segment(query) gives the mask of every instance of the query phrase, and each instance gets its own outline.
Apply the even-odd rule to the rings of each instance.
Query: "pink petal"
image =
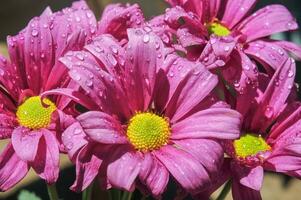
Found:
[[[37,154],[38,148],[42,134],[42,133],[43,132],[39,131],[30,130],[24,127],[19,127],[15,128],[12,134],[12,144],[14,148],[16,153],[20,158],[21,159],[25,161],[34,161],[34,158],[35,160]]]
[[[291,14],[284,6],[280,5],[271,5],[263,8],[259,10],[249,17],[245,19],[242,23],[238,25],[237,29],[243,34],[247,36],[247,42],[260,38],[272,35],[272,34],[297,29],[298,27],[294,17]]]
[[[198,161],[195,157],[183,150],[168,145],[163,147],[160,150],[152,152],[163,164],[184,189],[190,192],[194,193],[201,190],[202,188],[207,187],[210,181],[208,174],[201,164]]]
[[[257,85],[258,79],[258,70],[256,64],[252,62],[248,56],[246,54],[239,50],[234,50],[231,56],[230,60],[222,70],[222,73],[224,77],[224,79],[232,85],[236,91],[238,91],[239,95],[244,95],[242,94],[250,91],[247,91],[248,88],[254,90],[256,83]]]
[[[262,167],[263,166],[252,167],[254,168],[250,168],[243,166],[238,165],[240,164],[234,164],[233,166],[232,164],[232,169],[235,174],[234,176],[238,179],[240,180],[240,184],[244,185],[246,187],[250,188],[254,190],[260,191],[261,187],[262,187],[264,171]]]
[[[97,105],[91,99],[87,98],[88,97],[82,94],[82,93],[70,88],[60,88],[56,89],[50,90],[44,92],[41,94],[39,95],[43,98],[44,98],[50,95],[59,95],[64,96],[71,99],[77,103],[81,104],[82,105],[88,109],[93,110],[97,110]]]
[[[70,188],[74,191],[79,192],[85,190],[92,182],[95,178],[99,172],[99,169],[102,162],[98,157],[92,154],[88,148],[89,147],[86,147],[81,149],[77,157],[76,162],[76,179],[74,183]]]
[[[0,114],[0,139],[3,139],[10,138],[12,133],[14,129],[14,128],[18,126],[18,123],[15,117],[7,114]],[[1,97],[0,99],[1,101]]]
[[[285,103],[290,93],[293,86],[296,68],[294,60],[289,58],[283,66],[278,68],[271,80],[267,88],[262,95],[259,100],[258,107],[254,115],[252,125],[252,130],[265,130],[278,115],[284,109]]]
[[[109,182],[113,187],[126,190],[129,191],[133,191],[134,187],[134,182],[139,173],[141,167],[140,166],[140,160],[137,154],[127,151],[130,149],[126,149],[123,147],[119,147],[114,153],[113,151],[110,157],[111,157],[111,161],[108,165],[107,170],[107,178]]]
[[[186,139],[182,140],[173,140],[174,143],[182,149],[184,150],[195,157],[203,166],[210,175],[211,176],[217,173],[220,169],[223,162],[224,151],[222,147],[217,141],[206,139]]]
[[[35,94],[39,94],[41,88],[46,82],[50,72],[51,68],[54,63],[53,57],[54,57],[52,38],[50,28],[49,29],[50,21],[45,17],[41,18],[35,18],[31,20],[29,24],[26,28],[24,32],[24,49],[19,50],[24,52],[24,58],[26,74],[24,76],[27,81],[28,86]],[[47,26],[45,29],[45,23]]]
[[[297,44],[291,42],[285,41],[280,40],[282,41],[273,40],[275,41],[271,41],[272,43],[277,45],[290,52],[299,59],[301,59],[301,46]]]
[[[201,37],[194,35],[196,34],[191,33],[189,28],[179,28],[178,30],[177,28],[177,33],[176,33],[178,37],[179,43],[184,47],[189,47],[195,45],[200,45],[205,43],[205,40]]]
[[[273,43],[261,40],[257,40],[253,42],[250,42],[247,47],[248,48],[245,48],[244,52],[252,57],[261,63],[266,64],[264,63],[268,64],[268,68],[266,69],[269,73],[270,69],[271,71],[270,66],[273,71],[283,65],[283,64],[286,60],[288,56],[286,52],[279,46]],[[264,67],[267,65],[263,65]]]
[[[239,137],[240,132],[240,128],[241,118],[239,113],[233,110],[226,108],[211,108],[204,110],[200,111],[181,121],[176,123],[172,127],[172,132],[171,139],[181,139],[202,138],[206,138],[229,139],[235,139]]]
[[[16,185],[19,181],[23,179],[27,173],[29,169],[28,163],[20,159],[14,151],[14,150],[11,143],[9,143],[1,154],[0,157],[0,189],[1,191],[5,191],[11,188]]]
[[[94,111],[90,111],[83,114],[77,117],[77,119],[81,125],[85,133],[86,134],[93,140],[100,143],[107,144],[121,144],[128,143],[127,137],[126,137],[123,129],[119,121],[118,121],[106,113]]]
[[[108,33],[119,39],[122,39],[127,37],[127,30],[128,28],[132,28],[139,27],[144,24],[144,17],[142,12],[139,6],[136,4],[129,6],[123,6],[120,4],[111,4],[107,6],[106,7],[98,24],[98,33],[101,34]]]
[[[231,1],[227,1],[226,6],[222,20],[222,23],[226,25],[229,29],[231,29],[246,16],[246,15],[254,6],[257,1],[258,0],[243,0],[233,1],[229,0]]]
[[[59,174],[59,144],[55,135],[55,133],[46,129],[41,129],[40,132],[43,133],[43,138],[42,136],[40,142],[39,147],[35,159],[32,163],[32,166],[36,173],[49,184],[52,184],[56,182]]]
[[[153,195],[157,197],[161,195],[165,190],[169,180],[169,173],[166,168],[162,165],[162,163],[155,158],[152,154],[145,154],[144,157],[141,167],[139,177],[143,185],[144,183]]]
[[[75,161],[78,153],[84,146],[88,144],[88,142],[86,138],[86,136],[79,122],[76,122],[71,125],[63,132],[62,137],[63,144],[64,144],[70,159],[73,161]]]
[[[98,106],[99,108],[103,110],[107,113],[115,114],[125,118],[129,115],[129,107],[127,102],[125,96],[123,89],[119,80],[115,74],[111,74],[106,71],[101,69],[98,59],[86,51],[78,51],[76,52],[68,52],[61,60],[69,69],[69,76],[83,88],[89,95]],[[119,64],[115,58],[111,57],[114,61],[114,65],[105,66],[108,68],[111,66],[115,68],[117,64]],[[110,56],[112,53],[110,50]],[[92,47],[90,45],[89,49]],[[95,48],[100,48],[96,46]],[[114,91],[114,93],[111,92]]]
[[[204,0],[198,1],[194,0],[195,4],[202,4],[203,13],[202,14],[202,21],[205,22],[210,22],[214,20],[217,17],[221,2],[223,1],[219,0]]]
[[[163,43],[158,36],[157,36],[152,32],[147,32],[142,29],[129,29],[128,32],[129,41],[127,45],[125,69],[124,85],[125,85],[128,95],[131,100],[129,103],[131,103],[132,109],[134,111],[141,110],[143,111],[147,109],[151,101],[152,96],[155,82],[156,78],[156,71],[160,66],[163,62],[164,51],[163,47]]]
[[[176,29],[183,25],[180,21],[184,21],[185,26],[190,28],[189,29],[194,33],[202,38],[207,34],[207,30],[201,20],[201,16],[198,16],[196,15],[192,12],[186,12],[182,7],[176,6],[172,8],[167,10],[165,14],[165,21],[171,28]]]
[[[159,98],[165,99],[165,110],[166,108],[165,114],[170,118],[172,122],[176,122],[182,117],[190,111],[204,99],[213,89],[217,83],[217,77],[209,72],[201,63],[197,63],[188,61],[181,58],[179,58],[170,63],[168,70],[163,74],[158,83],[159,85],[158,92],[157,94],[163,96]]]
[[[92,41],[92,42],[84,47],[85,51],[86,50],[96,57],[98,62],[100,63],[98,67],[108,72],[111,74],[116,76],[120,75],[124,72],[124,68],[125,67],[120,64],[125,62],[125,50],[116,39],[109,35],[101,35],[97,37]]]
[[[287,173],[300,170],[301,168],[300,169],[301,158],[293,155],[292,156],[288,154],[286,153],[288,152],[283,152],[287,154],[286,155],[280,155],[282,154],[275,155],[271,155],[270,159],[269,157],[265,164],[265,168],[271,171],[286,173]]]
[[[240,184],[237,180],[233,179],[235,180],[232,183],[232,193],[233,199],[238,200],[262,200],[260,193],[260,192],[244,186]]]
[[[22,82],[19,77],[20,77],[18,71],[15,70],[18,70],[11,65],[15,64],[14,62],[10,63],[6,58],[1,55],[0,56],[0,81],[3,86],[8,92],[11,97],[15,100],[17,100],[21,91],[23,84],[22,86]],[[16,47],[17,43],[18,42],[13,42],[11,41],[16,40],[9,37],[8,38],[8,46],[12,46]],[[16,107],[12,104],[11,100],[7,99],[6,107]],[[14,59],[11,57],[18,53],[9,49],[9,53],[12,54],[10,59]],[[3,95],[5,94],[1,94],[1,96]],[[3,93],[3,91],[0,92]]]
[[[209,41],[202,52],[200,57],[199,60],[209,69],[217,68],[219,67],[223,67],[227,61],[228,61],[233,50],[236,44],[236,41],[231,37],[219,37],[212,35]]]
[[[301,110],[301,106],[300,102],[295,102],[288,104],[281,114],[280,114],[272,128],[269,134],[268,141],[269,142],[274,143],[274,141],[278,138],[282,138],[282,136],[299,135],[297,134],[300,124],[300,120]]]

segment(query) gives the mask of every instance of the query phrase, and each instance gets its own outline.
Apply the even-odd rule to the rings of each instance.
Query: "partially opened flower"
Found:
[[[223,150],[217,140],[222,139],[234,139],[238,137],[238,131],[240,124],[240,114],[228,108],[225,103],[219,102],[213,97],[209,95],[217,84],[217,77],[209,72],[202,64],[191,62],[172,54],[168,54],[161,40],[148,28],[146,29],[128,29],[129,42],[122,46],[111,35],[103,35],[96,38],[81,51],[68,52],[61,61],[68,67],[70,77],[79,84],[96,104],[98,108],[85,113],[77,117],[75,122],[63,133],[63,142],[68,150],[69,156],[76,165],[77,178],[71,189],[76,190],[83,190],[94,180],[99,180],[107,187],[112,187],[132,191],[135,185],[159,197],[164,191],[171,175],[184,189],[192,193],[206,188],[210,182],[211,176],[218,171],[223,159]],[[52,94],[64,94],[67,89],[56,89],[44,93],[45,96]],[[72,98],[80,103],[85,99]]]
[[[237,91],[244,92],[248,84],[257,82],[258,69],[252,61],[254,59],[263,65],[267,72],[271,75],[280,66],[285,62],[287,56],[286,51],[291,52],[301,59],[301,48],[297,45],[290,42],[282,41],[277,41],[267,38],[273,34],[286,31],[297,30],[298,26],[295,19],[285,7],[281,5],[270,5],[263,8],[250,15],[250,11],[254,6],[257,0],[233,0],[229,1],[213,0],[202,0],[198,1],[192,0],[166,0],[174,7],[167,11],[165,17],[165,21],[176,30],[180,42],[184,47],[188,47],[197,45],[206,46],[204,51],[193,52],[195,59],[198,59],[211,69],[222,66],[222,72],[226,80],[234,86]],[[217,63],[215,57],[221,58]],[[192,51],[188,50],[188,53]]]
[[[63,111],[69,111],[73,110],[72,105],[69,99],[53,97],[45,98],[42,104],[40,94],[44,91],[57,87],[68,86],[72,88],[76,88],[70,80],[58,60],[66,51],[80,49],[92,36],[92,30],[96,28],[96,20],[91,12],[83,2],[77,2],[72,8],[68,8],[56,13],[52,13],[48,7],[40,17],[36,17],[30,21],[29,25],[16,36],[12,37],[8,37],[8,43],[10,58],[8,62],[4,57],[0,57],[0,81],[1,85],[0,92],[0,139],[6,139],[11,138],[0,157],[0,190],[4,191],[12,187],[26,175],[30,167],[34,169],[36,173],[48,183],[51,184],[57,180],[59,171],[59,152],[62,147],[60,144],[60,135],[63,127],[70,121]]]
[[[289,96],[293,87],[294,82],[295,66],[294,60],[288,59],[283,66],[279,67],[271,79],[266,75],[260,74],[259,86],[257,89],[257,93],[253,93],[252,96],[246,94],[238,97],[236,102],[237,104],[236,109],[242,113],[244,118],[240,138],[226,144],[226,150],[232,159],[230,168],[231,168],[233,180],[232,191],[235,200],[251,200],[261,199],[260,190],[263,180],[264,170],[274,171],[301,178],[300,170],[301,168],[301,154],[300,149],[301,145],[300,124],[301,120],[300,115],[300,102],[293,102],[293,98]]]

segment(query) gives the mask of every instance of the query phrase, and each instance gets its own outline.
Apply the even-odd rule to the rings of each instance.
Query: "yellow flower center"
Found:
[[[149,112],[143,113],[138,113],[131,118],[129,124],[127,128],[127,136],[131,144],[139,151],[151,151],[159,148],[168,143],[170,135],[170,128],[168,120],[165,118]]]
[[[213,22],[206,25],[207,29],[210,34],[214,34],[218,36],[227,36],[231,33],[229,29],[223,25],[218,22]]]
[[[260,135],[250,134],[248,133],[242,136],[238,139],[233,142],[234,147],[236,155],[236,156],[240,157],[245,158],[249,156],[253,156],[260,152],[265,152],[271,150],[271,148]]]
[[[41,100],[40,96],[35,96],[27,99],[24,103],[19,106],[16,113],[18,120],[19,124],[25,127],[32,129],[38,129],[47,127],[50,123],[51,121],[51,117],[52,113],[56,110],[56,107],[54,103],[48,99],[47,98],[43,99],[44,104],[49,107],[44,107]]]

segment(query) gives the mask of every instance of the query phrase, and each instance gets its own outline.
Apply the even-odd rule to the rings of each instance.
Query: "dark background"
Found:
[[[49,5],[53,11],[61,10],[60,9],[71,5],[72,1],[70,0],[8,0],[10,1],[1,0],[0,5],[0,42],[5,42],[7,35],[15,35],[22,29],[23,29],[32,17],[40,15],[43,10]],[[140,4],[144,12],[146,17],[150,18],[155,15],[163,13],[167,5],[163,0],[112,0],[114,1],[106,0],[88,0],[90,5],[100,8],[98,12],[100,16],[100,10],[107,4],[113,2],[129,2],[131,3],[136,2]],[[67,200],[76,200],[82,197],[78,194],[73,193],[66,189],[72,184],[75,174],[74,168],[68,168],[61,173],[59,182],[58,183],[58,190],[61,197]],[[278,3],[283,4],[290,10],[297,19],[300,27],[301,23],[301,0],[261,0],[257,5],[257,9],[265,5]],[[46,188],[42,180],[28,185],[25,189],[33,191],[44,200],[48,199]],[[297,43],[301,44],[301,31],[296,31],[294,32],[279,34],[275,37],[293,41]],[[301,84],[301,72],[300,68],[301,66],[300,62],[297,62],[297,71],[296,82]],[[11,200],[16,200],[17,198],[18,192],[6,199]],[[284,182],[289,181],[285,177]],[[170,200],[170,197],[166,198]]]

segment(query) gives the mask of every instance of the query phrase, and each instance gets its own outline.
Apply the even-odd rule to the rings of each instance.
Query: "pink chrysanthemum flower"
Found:
[[[271,5],[263,8],[250,15],[250,11],[254,6],[257,0],[233,0],[229,1],[215,0],[166,0],[174,7],[168,10],[165,15],[165,22],[174,28],[181,44],[185,47],[189,47],[197,45],[206,46],[204,51],[196,51],[195,48],[190,48],[188,52],[188,56],[193,56],[194,59],[198,59],[211,69],[222,66],[222,72],[227,81],[235,86],[236,90],[243,93],[249,83],[257,83],[258,70],[256,66],[251,60],[254,59],[263,65],[268,73],[272,73],[286,61],[286,51],[293,53],[297,57],[301,58],[301,49],[298,45],[285,41],[278,41],[267,38],[276,33],[298,29],[295,19],[285,7],[281,5]],[[221,59],[214,63],[216,57]]]
[[[12,187],[22,179],[27,173],[30,167],[34,169],[36,173],[48,183],[53,183],[57,180],[59,171],[59,151],[63,149],[60,137],[62,127],[71,120],[63,112],[70,112],[74,109],[69,99],[53,97],[45,98],[42,104],[40,95],[42,92],[59,86],[69,87],[74,88],[75,83],[70,82],[71,79],[64,73],[65,69],[58,60],[66,51],[81,49],[86,41],[90,40],[97,24],[94,15],[82,1],[74,4],[72,8],[68,8],[54,14],[48,7],[40,17],[36,17],[31,20],[27,27],[16,36],[12,37],[8,37],[8,45],[10,57],[10,62],[3,57],[0,57],[0,120],[0,139],[10,139],[8,144],[0,156],[0,190],[4,191]]]
[[[282,66],[278,68],[271,79],[266,74],[259,74],[259,86],[256,93],[241,95],[236,99],[236,109],[241,112],[244,118],[240,138],[226,144],[226,153],[230,156],[228,165],[230,170],[225,169],[225,178],[230,174],[232,181],[232,192],[234,200],[261,200],[260,190],[263,180],[264,170],[278,172],[299,178],[301,178],[301,151],[300,153],[301,143],[300,126],[301,120],[300,113],[301,109],[300,102],[294,102],[294,95],[291,94],[294,82],[295,65],[294,60],[289,58]],[[216,185],[221,185],[223,182],[217,181]]]
[[[68,52],[61,60],[68,68],[70,77],[80,85],[96,104],[84,102],[86,106],[95,109],[77,117],[75,122],[64,132],[62,138],[71,159],[76,165],[77,179],[71,188],[78,191],[85,189],[94,179],[99,180],[107,187],[112,187],[132,191],[136,185],[150,192],[155,196],[160,196],[164,191],[171,175],[183,188],[192,193],[207,187],[213,174],[217,172],[223,160],[223,150],[217,139],[234,139],[238,137],[238,131],[240,124],[240,115],[225,104],[217,101],[209,95],[217,83],[217,77],[209,72],[202,64],[188,61],[173,54],[168,54],[169,50],[164,48],[162,41],[149,27],[143,29],[128,29],[129,42],[121,46],[111,35],[103,35],[95,38],[91,44],[85,46],[83,51]],[[57,94],[65,95],[65,89],[56,89],[44,93],[44,95]],[[80,103],[88,99],[72,98]],[[72,97],[72,93],[68,94]]]

